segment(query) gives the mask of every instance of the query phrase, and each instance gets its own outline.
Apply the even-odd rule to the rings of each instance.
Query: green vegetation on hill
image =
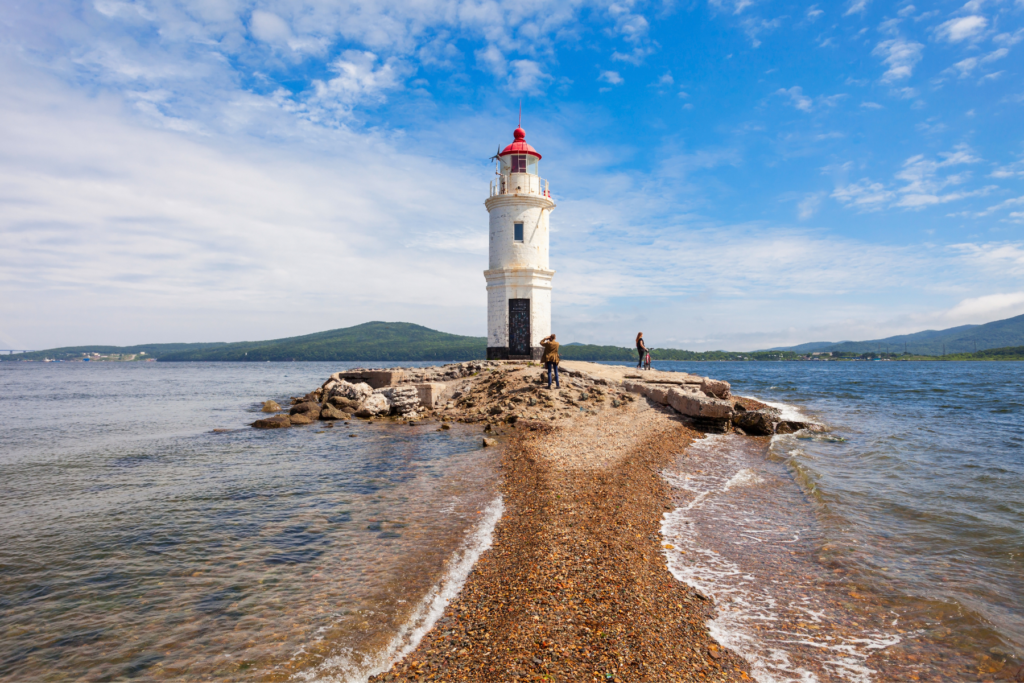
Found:
[[[213,343],[184,343],[146,344],[123,347],[104,345],[65,347],[22,353],[0,355],[0,361],[18,361],[22,360],[41,361],[47,358],[57,360],[80,360],[85,356],[91,354],[99,354],[103,356],[119,355],[124,356],[145,354],[145,356],[159,358],[172,353],[210,348],[225,345],[221,342]]]
[[[85,354],[100,354],[110,360],[154,358],[167,362],[223,361],[248,362],[284,361],[353,361],[357,362],[448,361],[476,360],[486,358],[486,338],[446,334],[410,323],[369,322],[361,325],[291,338],[256,342],[179,344],[151,344],[128,347],[100,346],[67,347],[22,354],[0,356],[0,361],[57,359],[62,360],[81,360]],[[816,360],[1024,360],[1024,345],[940,356],[909,353],[847,352],[828,353],[812,358]],[[813,357],[791,351],[775,350],[748,352],[711,351],[695,352],[678,349],[656,348],[651,350],[652,361],[762,361],[807,360]],[[634,348],[569,343],[561,346],[560,355],[565,360],[598,361],[636,361],[637,355]]]
[[[191,350],[161,356],[158,360],[168,362],[201,361],[242,361],[255,362],[278,361],[460,361],[486,358],[486,338],[448,334],[410,323],[369,322],[361,325],[296,337],[258,342],[240,342],[221,345],[215,348]]]

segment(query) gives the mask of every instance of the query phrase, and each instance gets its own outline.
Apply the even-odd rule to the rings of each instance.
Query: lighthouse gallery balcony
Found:
[[[527,173],[498,174],[490,183],[490,197],[501,195],[532,195],[550,198],[549,185],[548,181],[536,175]]]

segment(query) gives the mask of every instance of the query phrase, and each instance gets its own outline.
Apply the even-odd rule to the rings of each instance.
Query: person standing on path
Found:
[[[552,334],[539,341],[544,350],[542,360],[545,364],[548,375],[548,388],[550,391],[552,379],[552,368],[554,371],[554,380],[557,388],[560,389],[558,373],[558,365],[560,361],[558,352],[559,344],[556,340],[556,335]]]
[[[643,339],[643,333],[639,332],[636,339],[636,345],[639,358],[637,368],[639,369],[643,367],[645,356],[648,352],[648,350]]]

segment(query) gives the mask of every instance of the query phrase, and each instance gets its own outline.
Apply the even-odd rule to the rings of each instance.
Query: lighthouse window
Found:
[[[523,173],[527,172],[527,168],[526,155],[512,155],[512,173]]]
[[[519,242],[524,242],[524,223],[514,223],[514,241]]]

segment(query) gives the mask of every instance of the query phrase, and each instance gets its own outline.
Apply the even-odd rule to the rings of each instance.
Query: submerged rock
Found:
[[[281,415],[258,420],[252,423],[252,427],[260,429],[267,429],[286,428],[291,426],[291,420],[289,416]]]
[[[307,401],[294,405],[290,410],[290,415],[294,415],[303,414],[315,418],[319,416],[321,409],[320,404],[313,401]]]
[[[279,404],[272,400],[268,400],[263,403],[262,408],[262,412],[269,413],[280,412],[282,409]]]
[[[289,416],[290,422],[292,426],[309,424],[312,423],[317,415],[309,413],[297,413]]]
[[[336,420],[345,418],[346,414],[338,408],[330,404],[325,404],[321,409],[319,417],[322,420]]]

